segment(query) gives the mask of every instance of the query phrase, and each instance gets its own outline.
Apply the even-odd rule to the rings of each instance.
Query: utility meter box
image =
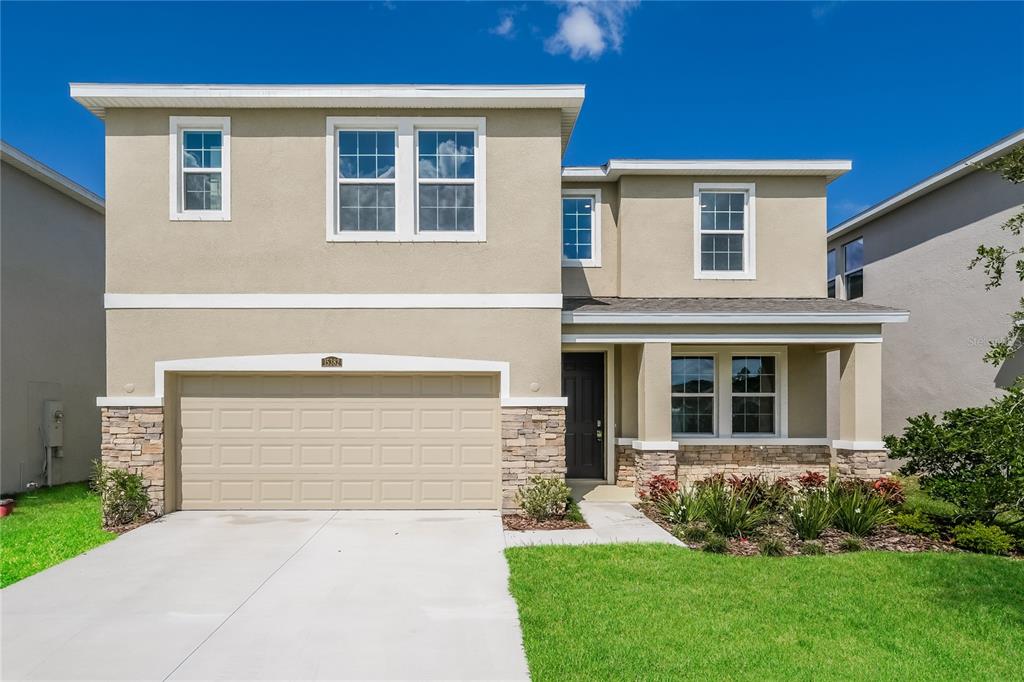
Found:
[[[64,410],[62,401],[46,400],[43,404],[43,412],[42,427],[43,443],[45,447],[63,447],[64,425]]]

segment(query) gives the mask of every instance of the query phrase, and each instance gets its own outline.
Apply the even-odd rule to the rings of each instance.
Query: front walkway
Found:
[[[200,680],[213,679],[528,679],[516,607],[510,594],[500,521],[496,512],[178,512],[0,591],[2,622],[2,679]]]

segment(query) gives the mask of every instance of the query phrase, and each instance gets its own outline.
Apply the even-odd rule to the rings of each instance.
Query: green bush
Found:
[[[835,512],[827,492],[823,490],[811,490],[802,496],[796,498],[789,510],[789,518],[800,540],[815,540],[832,522]]]
[[[729,537],[742,537],[750,535],[766,522],[766,509],[756,506],[755,496],[737,490],[733,490],[716,483],[704,487],[704,517],[710,529],[721,535]]]
[[[149,499],[144,486],[144,481],[142,477],[125,469],[108,467],[97,459],[93,465],[93,474],[89,485],[101,498],[104,525],[108,527],[124,526],[139,521],[149,513]]]
[[[855,552],[862,551],[864,547],[863,541],[856,537],[847,537],[842,540],[840,544],[840,549],[846,552]]]
[[[1005,394],[983,407],[962,408],[944,412],[940,421],[928,413],[910,418],[902,436],[887,436],[885,442],[893,458],[907,460],[900,470],[905,474],[920,474],[920,487],[930,495],[958,506],[967,518],[991,523],[999,513],[1008,512],[1024,515],[1024,436],[1024,377],[1020,377]]]
[[[702,549],[706,552],[719,554],[726,553],[728,549],[728,544],[726,538],[717,534],[709,534],[705,539]]]
[[[779,538],[769,537],[761,540],[758,544],[758,548],[761,555],[775,557],[785,556],[786,552],[786,546]]]
[[[534,476],[529,483],[517,492],[516,499],[524,514],[531,519],[540,520],[564,516],[568,510],[571,498],[571,491],[562,479]]]
[[[565,515],[565,519],[576,523],[584,523],[585,521],[577,502],[570,496],[567,505],[567,509]]]
[[[906,533],[921,535],[934,538],[938,536],[938,529],[934,522],[933,522],[919,510],[916,510],[912,513],[904,513],[896,514],[893,518],[894,523],[899,530]]]
[[[829,486],[829,496],[834,510],[833,525],[839,529],[859,537],[870,535],[875,529],[890,518],[891,512],[884,498],[872,492],[870,488],[856,481],[837,481]]]
[[[984,524],[980,522],[975,522],[969,525],[956,526],[952,531],[955,545],[961,548],[976,552],[987,554],[1004,555],[1009,554],[1015,543],[1014,538],[999,527]]]
[[[661,517],[665,519],[668,523],[685,525],[702,518],[704,511],[704,496],[701,490],[696,488],[690,488],[664,494],[655,501],[655,508]]]
[[[705,527],[693,524],[690,524],[685,526],[679,527],[682,537],[686,541],[694,543],[699,543],[703,542],[707,539],[709,532]]]
[[[822,544],[818,542],[809,541],[807,542],[803,542],[800,547],[800,553],[804,555],[825,555],[825,550]]]

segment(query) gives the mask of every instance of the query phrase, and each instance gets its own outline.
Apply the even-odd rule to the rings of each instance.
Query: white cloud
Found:
[[[554,54],[568,53],[573,60],[579,60],[585,58],[598,59],[608,47],[617,52],[621,51],[626,18],[629,12],[638,4],[636,0],[608,0],[602,1],[580,0],[571,0],[559,17],[558,31],[547,39],[545,47],[548,52]]]
[[[515,33],[515,21],[513,15],[509,14],[505,14],[501,19],[499,23],[494,27],[490,29],[491,33],[499,36],[511,38]]]
[[[825,21],[834,11],[838,9],[840,3],[836,1],[829,2],[811,4],[811,16],[816,22],[821,23]]]

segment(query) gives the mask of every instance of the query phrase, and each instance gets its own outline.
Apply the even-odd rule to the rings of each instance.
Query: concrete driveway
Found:
[[[500,519],[495,512],[178,512],[127,534],[115,541],[0,591],[2,603],[2,679],[200,680],[215,679],[526,679],[528,675],[515,603],[508,592]]]

